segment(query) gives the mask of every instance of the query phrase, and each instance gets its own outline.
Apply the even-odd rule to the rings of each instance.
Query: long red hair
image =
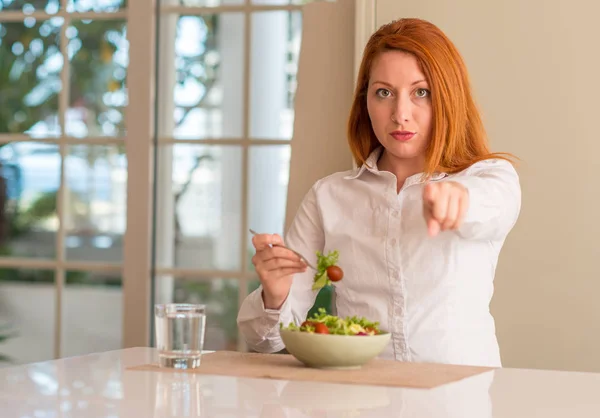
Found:
[[[478,161],[493,158],[502,158],[510,161],[514,158],[511,154],[490,152],[484,127],[472,95],[468,73],[464,62],[456,47],[438,27],[431,23],[420,19],[407,18],[394,21],[379,28],[370,38],[365,48],[359,72],[348,124],[348,139],[351,151],[358,166],[365,164],[367,158],[380,144],[372,128],[367,108],[367,93],[372,65],[380,53],[391,50],[401,50],[415,56],[428,81],[431,91],[433,117],[430,143],[427,149],[425,175],[429,176],[435,172],[455,173],[463,170]]]

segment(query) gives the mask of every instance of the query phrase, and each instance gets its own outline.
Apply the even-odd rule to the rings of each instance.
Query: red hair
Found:
[[[427,149],[425,175],[429,176],[435,172],[455,173],[463,170],[478,161],[493,158],[499,158],[511,161],[511,154],[489,152],[485,130],[478,110],[472,96],[468,73],[464,62],[456,47],[438,27],[431,23],[420,19],[407,18],[395,21],[383,26],[372,35],[365,48],[359,73],[348,123],[348,141],[356,163],[360,166],[364,164],[372,151],[381,145],[372,128],[367,108],[367,93],[371,69],[376,58],[385,51],[399,50],[415,56],[428,81],[431,91],[433,117],[430,143]]]

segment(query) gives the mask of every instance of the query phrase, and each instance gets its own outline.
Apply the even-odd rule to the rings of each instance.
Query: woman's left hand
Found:
[[[423,211],[428,230],[429,236],[436,236],[440,231],[455,230],[460,228],[469,205],[469,197],[468,190],[460,183],[449,181],[445,181],[426,184],[423,190]]]

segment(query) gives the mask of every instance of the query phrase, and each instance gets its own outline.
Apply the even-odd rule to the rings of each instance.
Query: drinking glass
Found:
[[[188,304],[156,304],[155,309],[155,324],[156,344],[159,354],[159,361],[160,367],[164,367],[180,369],[191,369],[199,367],[201,363],[201,357],[204,343],[206,316],[206,305]]]

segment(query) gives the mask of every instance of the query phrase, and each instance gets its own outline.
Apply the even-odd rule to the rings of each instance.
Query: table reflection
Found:
[[[224,377],[205,376],[191,373],[166,372],[159,373],[156,383],[155,418],[196,417],[256,417],[260,418],[345,417],[396,417],[400,418],[417,417],[440,418],[492,418],[492,409],[489,391],[493,378],[493,371],[429,390],[290,381],[289,382],[265,379],[246,379],[234,380]]]

